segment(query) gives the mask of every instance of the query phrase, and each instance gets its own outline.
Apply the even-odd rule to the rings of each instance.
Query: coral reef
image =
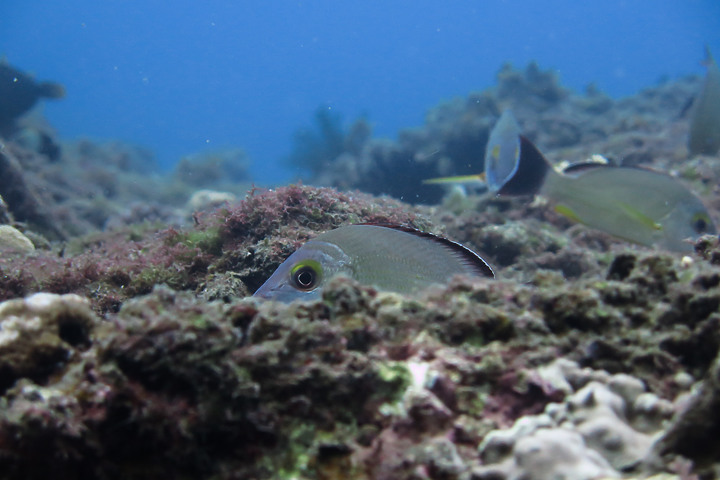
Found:
[[[480,456],[487,465],[476,469],[475,474],[480,478],[575,478],[580,479],[605,478],[621,478],[621,472],[627,472],[637,467],[648,455],[653,442],[653,435],[661,432],[664,424],[676,410],[672,403],[645,391],[644,383],[626,374],[607,375],[607,372],[580,368],[576,363],[560,359],[534,372],[553,388],[562,389],[568,395],[563,403],[550,403],[542,414],[522,417],[509,429],[490,432],[479,446]]]
[[[436,204],[443,196],[443,188],[433,185],[422,185],[422,180],[441,176],[475,174],[482,172],[484,151],[490,131],[503,109],[512,108],[525,134],[555,161],[579,162],[599,152],[616,163],[624,165],[652,164],[665,171],[687,162],[686,140],[689,122],[682,116],[684,104],[700,89],[701,79],[690,77],[648,88],[635,96],[617,100],[612,99],[590,84],[584,94],[577,94],[563,87],[553,70],[542,70],[533,62],[523,70],[516,70],[510,65],[504,65],[497,74],[495,87],[446,102],[428,111],[425,124],[421,127],[401,131],[396,142],[383,139],[371,139],[363,142],[360,150],[332,149],[333,154],[323,156],[322,168],[314,169],[309,181],[314,184],[333,186],[340,188],[356,188],[369,193],[390,195],[410,203]]]
[[[227,478],[513,478],[529,467],[538,475],[563,473],[572,479],[673,472],[677,455],[699,462],[718,453],[711,442],[704,451],[681,448],[697,435],[697,420],[688,419],[682,406],[694,401],[696,412],[713,408],[715,392],[712,382],[692,401],[685,394],[696,379],[715,378],[719,314],[710,307],[720,301],[719,268],[701,260],[682,267],[682,259],[659,254],[618,253],[606,274],[614,280],[583,279],[573,284],[536,286],[487,279],[458,281],[414,299],[386,293],[340,278],[328,285],[321,302],[282,305],[250,299],[208,301],[161,286],[148,295],[126,301],[118,313],[106,313],[107,322],[100,322],[79,297],[45,295],[2,303],[0,319],[5,338],[17,338],[0,357],[2,364],[19,365],[6,382],[0,426],[3,466],[9,478],[35,478],[45,473],[32,458],[49,458],[57,479],[83,475],[152,478],[159,474]],[[54,326],[57,335],[47,340],[27,335],[39,322],[20,322],[20,318],[38,318]],[[673,461],[646,461],[659,434],[665,439],[660,450]],[[63,363],[51,362],[54,371],[43,370],[48,352],[62,352]],[[17,361],[19,338],[31,343],[22,362]],[[20,444],[8,440],[32,427]],[[559,301],[567,299],[577,305],[570,311]],[[48,444],[63,454],[49,455]]]
[[[686,159],[684,103],[699,82],[693,77],[657,85],[627,99],[612,100],[593,87],[580,96],[562,87],[553,73],[531,65],[523,71],[503,66],[495,88],[433,108],[424,127],[402,132],[398,142],[370,139],[366,124],[345,131],[327,111],[296,157],[323,182],[362,191],[296,185],[244,192],[245,173],[240,152],[194,157],[165,178],[153,174],[153,160],[146,151],[114,142],[61,142],[50,127],[25,123],[0,148],[0,352],[0,468],[3,478],[177,478],[490,480],[532,478],[720,479],[717,411],[720,371],[720,242],[714,235],[700,238],[687,256],[635,246],[571,223],[538,203],[457,193],[446,206],[411,206],[440,198],[442,190],[418,190],[420,179],[454,173],[476,173],[488,130],[503,107],[512,106],[524,129],[556,161],[581,159],[600,152],[616,163],[653,165],[674,172],[700,193],[715,218],[720,207],[718,157]],[[451,238],[479,252],[495,269],[497,280],[457,278],[413,296],[401,296],[343,278],[333,278],[318,301],[283,305],[249,297],[286,257],[311,237],[338,226],[363,222],[405,224]],[[386,192],[404,200],[370,195]],[[234,182],[219,182],[234,173]]]

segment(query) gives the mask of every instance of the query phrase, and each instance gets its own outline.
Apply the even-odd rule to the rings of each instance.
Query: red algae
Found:
[[[291,253],[306,240],[319,233],[343,224],[365,222],[393,223],[423,227],[429,222],[395,200],[379,200],[361,193],[341,193],[332,189],[296,185],[259,193],[253,190],[243,201],[197,217],[197,223],[191,230],[172,228],[143,234],[139,240],[132,231],[96,234],[73,247],[73,253],[40,250],[25,256],[6,255],[0,258],[0,268],[4,273],[0,287],[0,299],[8,299],[38,291],[58,293],[78,293],[90,297],[100,313],[107,308],[117,309],[118,301],[151,292],[154,285],[165,284],[179,290],[195,290],[208,281],[210,275],[234,272],[253,291]]]

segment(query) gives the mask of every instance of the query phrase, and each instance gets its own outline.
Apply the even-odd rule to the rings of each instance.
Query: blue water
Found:
[[[311,125],[313,113],[321,104],[341,114],[347,123],[363,113],[373,123],[375,136],[393,138],[399,129],[421,125],[425,111],[442,100],[491,86],[503,61],[522,67],[533,58],[544,68],[556,68],[564,85],[579,91],[592,81],[611,96],[627,96],[663,78],[702,73],[703,43],[708,43],[720,57],[720,0],[608,0],[587,3],[573,0],[340,1],[258,0],[254,1],[66,0],[61,2],[1,0],[0,5],[0,52],[14,65],[66,85],[68,97],[58,102],[47,102],[44,113],[64,138],[85,137],[119,139],[151,148],[164,167],[170,167],[184,155],[229,147],[244,147],[252,162],[252,175],[258,183],[285,182],[299,174],[284,167],[282,161],[292,150],[292,137],[297,128]]]

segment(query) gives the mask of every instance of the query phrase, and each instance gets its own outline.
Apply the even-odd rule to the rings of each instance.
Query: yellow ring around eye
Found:
[[[299,270],[305,267],[311,268],[316,274],[316,275],[321,276],[322,270],[320,263],[314,260],[302,260],[293,266],[291,270],[291,275],[295,275]]]
[[[696,232],[702,233],[708,230],[712,223],[708,214],[704,212],[698,212],[693,215],[692,219],[691,224]]]
[[[294,265],[291,270],[290,281],[293,287],[301,291],[313,291],[318,285],[322,278],[320,265],[317,261],[311,260],[303,260]]]

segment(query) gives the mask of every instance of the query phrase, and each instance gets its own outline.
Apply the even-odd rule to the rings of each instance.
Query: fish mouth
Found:
[[[264,284],[251,296],[266,299],[271,299],[275,297],[274,292],[277,292],[277,289],[267,288],[265,284]]]

